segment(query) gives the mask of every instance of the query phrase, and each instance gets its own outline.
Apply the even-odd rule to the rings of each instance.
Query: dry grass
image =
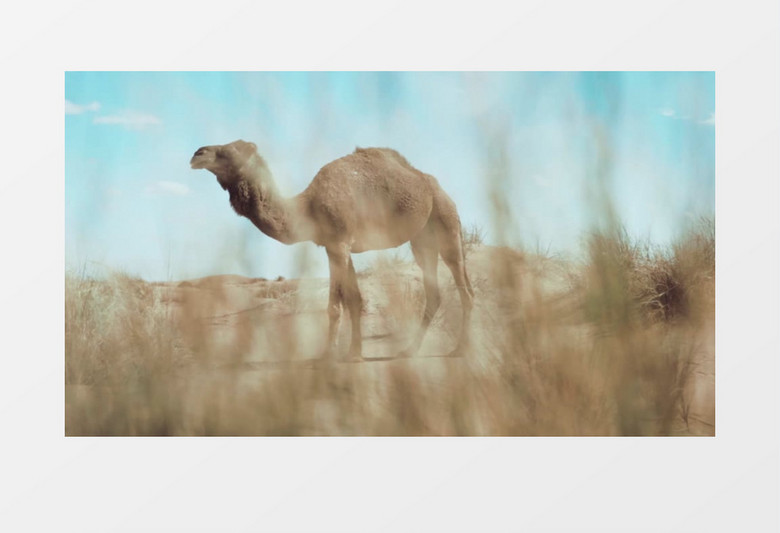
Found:
[[[313,366],[305,362],[325,332],[325,312],[304,311],[292,304],[306,292],[294,281],[246,283],[263,304],[243,313],[220,313],[220,305],[228,305],[232,289],[215,282],[209,300],[186,297],[195,287],[156,285],[117,274],[104,282],[66,275],[65,333],[66,435],[644,435],[715,434],[710,423],[697,423],[692,403],[697,396],[696,377],[710,351],[714,320],[714,223],[704,222],[670,250],[653,249],[632,242],[621,232],[591,236],[588,260],[579,265],[471,243],[470,268],[476,295],[473,350],[466,358],[450,359],[423,352],[411,360],[389,360],[357,364],[335,363]],[[388,295],[377,315],[394,319],[393,328],[407,328],[417,320],[422,307],[420,279],[399,274],[398,283],[382,284]],[[450,278],[441,274],[443,308],[435,324],[442,333],[456,334],[461,310]],[[361,276],[361,284],[377,283],[405,264],[396,257]]]
[[[616,309],[627,317],[638,311],[648,318],[659,321],[695,318],[714,310],[714,302],[706,297],[714,296],[715,252],[714,221],[702,218],[687,234],[683,239],[668,250],[646,244],[632,242],[623,229],[611,235],[592,235],[589,244],[591,264],[585,273],[592,287],[596,287],[596,299],[593,309]],[[623,299],[623,303],[615,302],[605,307],[599,298],[605,291]]]
[[[479,225],[474,224],[462,228],[464,249],[467,256],[475,247],[484,244],[485,238],[485,232]]]

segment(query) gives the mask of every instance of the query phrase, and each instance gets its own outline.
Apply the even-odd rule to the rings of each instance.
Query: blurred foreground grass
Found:
[[[193,291],[186,281],[174,291],[120,274],[101,281],[67,274],[65,286],[65,431],[67,435],[667,435],[714,434],[714,373],[710,389],[697,385],[697,375],[714,371],[715,240],[713,220],[705,220],[670,249],[659,249],[633,242],[621,230],[591,236],[587,259],[578,264],[470,243],[469,267],[476,291],[473,350],[466,358],[448,359],[422,353],[411,359],[352,364],[338,363],[314,366],[302,363],[302,329],[321,326],[299,321],[305,290],[292,280],[257,284],[267,310],[235,320],[220,343],[201,320],[211,312],[202,301],[181,297]],[[383,284],[388,294],[381,315],[415,318],[394,326],[411,328],[421,313],[421,283]],[[439,275],[446,299],[434,325],[454,336],[459,326],[459,308],[450,276]],[[394,260],[361,275],[361,285],[384,276],[391,278],[400,261]],[[270,317],[287,317],[269,334],[258,338],[256,331]],[[251,365],[252,353],[277,362]],[[700,402],[712,417],[697,415],[694,402]]]

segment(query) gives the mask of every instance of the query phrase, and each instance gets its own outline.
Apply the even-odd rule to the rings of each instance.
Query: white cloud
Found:
[[[88,111],[94,112],[100,110],[100,104],[95,101],[85,105],[76,104],[66,99],[65,100],[65,114],[81,114]]]
[[[178,182],[166,181],[158,181],[147,186],[145,190],[148,194],[159,195],[165,195],[184,196],[190,194],[190,188],[186,185]]]
[[[676,111],[670,108],[663,108],[659,110],[659,111],[662,116],[670,118],[677,120],[691,120],[699,123],[700,124],[715,125],[715,113],[713,112],[711,113],[709,118],[701,120],[698,119],[689,115],[681,115]]]
[[[676,110],[669,108],[663,108],[659,111],[661,115],[666,117],[678,120],[689,120],[691,117],[687,115],[683,115],[679,114]]]
[[[162,124],[162,121],[154,115],[132,111],[124,111],[117,114],[111,115],[100,116],[93,119],[93,123],[98,124],[113,125],[117,125],[131,129],[141,129]]]

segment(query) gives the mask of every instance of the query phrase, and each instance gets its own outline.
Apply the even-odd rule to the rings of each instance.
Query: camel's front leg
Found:
[[[337,254],[328,251],[330,279],[328,310],[329,323],[328,344],[325,355],[329,357],[336,353],[338,346],[338,334],[341,321],[343,296],[343,282],[346,276],[346,271],[342,266]]]
[[[331,276],[330,285],[329,318],[329,343],[332,350],[335,348],[342,307],[346,306],[350,314],[352,337],[349,352],[349,359],[362,359],[362,338],[360,320],[360,315],[362,307],[362,300],[357,283],[356,274],[351,260],[349,247],[345,244],[327,249]]]
[[[348,256],[348,266],[347,281],[345,285],[344,299],[350,314],[351,328],[351,344],[349,352],[349,359],[354,360],[362,360],[362,332],[361,325],[362,297],[360,293],[355,270],[351,257]]]

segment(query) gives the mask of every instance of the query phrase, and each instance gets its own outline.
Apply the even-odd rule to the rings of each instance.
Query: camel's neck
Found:
[[[304,228],[309,227],[304,218],[305,212],[298,197],[284,198],[279,194],[270,172],[264,162],[258,157],[250,169],[244,168],[236,176],[217,176],[220,183],[230,194],[230,202],[236,213],[249,219],[265,234],[285,244],[290,244],[306,240],[311,240],[311,236],[305,234]]]

